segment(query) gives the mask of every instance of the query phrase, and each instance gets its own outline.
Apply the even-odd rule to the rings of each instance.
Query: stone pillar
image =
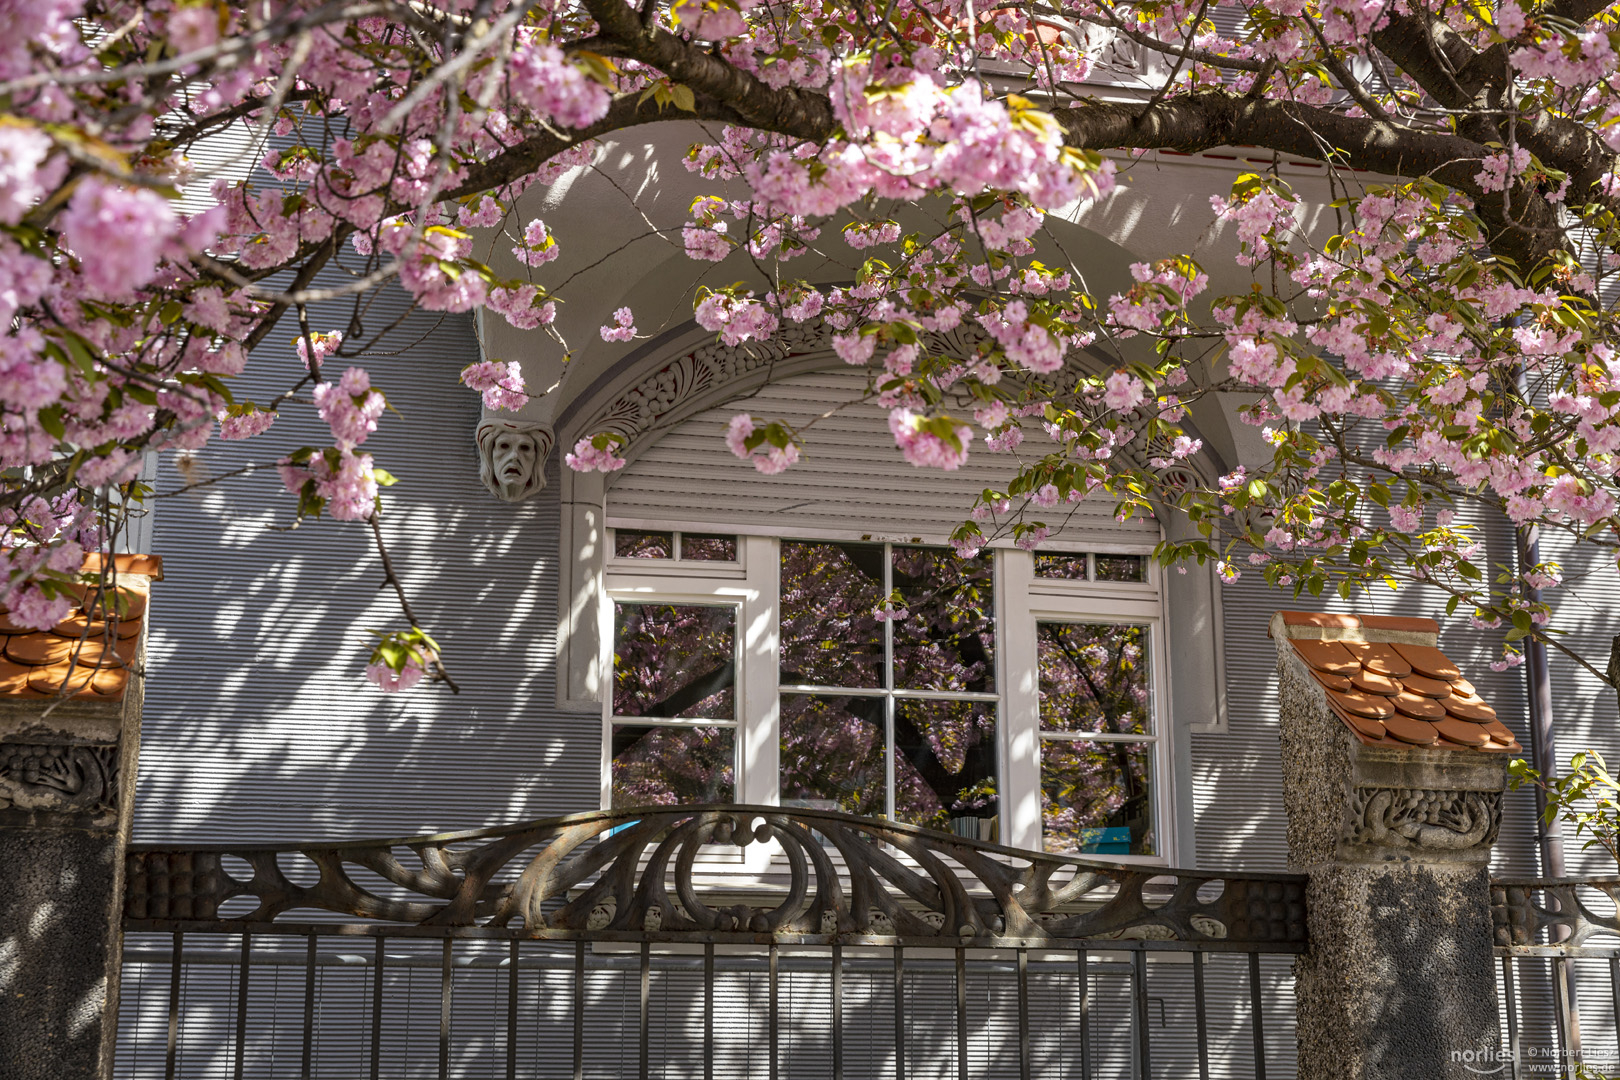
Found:
[[[144,679],[146,585],[161,572],[156,559],[118,555],[118,586],[139,605],[138,627],[123,619],[124,638],[115,627],[117,662],[89,663],[96,680],[65,697],[40,690],[54,673],[79,683],[87,673],[52,661],[48,635],[28,635],[40,649],[19,646],[15,655],[43,662],[0,660],[0,1080],[94,1080],[111,1076],[120,967],[124,854],[130,831]],[[24,636],[11,633],[0,640],[8,645]]]
[[[1430,620],[1377,620],[1407,626],[1393,631],[1364,629],[1354,617],[1326,617],[1327,625],[1286,625],[1280,612],[1271,625],[1279,647],[1281,746],[1291,870],[1306,873],[1309,950],[1296,964],[1300,1076],[1351,1080],[1477,1080],[1478,1053],[1500,1048],[1488,863],[1500,821],[1509,745],[1460,746],[1437,736],[1433,745],[1417,745],[1386,735],[1359,734],[1328,703],[1328,689],[1292,645],[1293,639],[1435,645]]]

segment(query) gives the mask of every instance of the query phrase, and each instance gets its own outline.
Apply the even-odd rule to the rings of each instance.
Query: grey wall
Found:
[[[458,697],[441,686],[384,696],[362,678],[372,628],[405,626],[391,595],[378,591],[382,573],[366,525],[321,519],[284,533],[270,529],[292,523],[294,503],[270,468],[157,502],[154,550],[165,557],[166,578],[155,596],[135,836],[137,841],[353,837],[472,827],[596,807],[599,726],[593,717],[558,715],[553,706],[557,510],[550,494],[516,506],[497,501],[479,485],[472,433],[480,413],[477,396],[457,384],[458,370],[478,357],[470,317],[415,315],[383,342],[393,354],[363,360],[394,407],[364,447],[401,482],[385,492],[384,531],[417,613],[444,647],[445,660],[464,690]],[[211,441],[188,469],[194,478],[217,476],[251,462],[269,462],[297,445],[330,445],[330,434],[311,408],[297,405],[269,433],[242,443]],[[256,354],[238,397],[281,390],[298,363],[287,343],[297,331],[289,319]],[[371,299],[364,321],[378,329],[405,313],[404,296],[387,290]],[[316,330],[345,326],[350,309],[336,304],[311,320]],[[181,483],[172,462],[165,460],[157,488],[165,494]]]

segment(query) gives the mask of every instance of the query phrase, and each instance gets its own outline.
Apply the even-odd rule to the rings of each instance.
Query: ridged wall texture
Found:
[[[424,623],[441,640],[462,694],[431,686],[401,695],[382,695],[361,678],[374,629],[404,627],[365,524],[310,519],[291,532],[295,504],[271,467],[157,501],[154,548],[165,555],[166,577],[155,600],[135,831],[140,842],[345,838],[471,827],[596,807],[599,729],[594,717],[559,714],[552,703],[558,511],[552,488],[527,504],[500,503],[481,488],[472,434],[479,417],[479,398],[457,384],[459,369],[478,358],[470,317],[416,314],[384,339],[389,354],[361,359],[393,407],[363,448],[401,480],[384,494],[383,530],[410,599]],[[218,477],[250,463],[266,466],[292,447],[330,445],[331,434],[308,406],[292,406],[268,433],[246,442],[212,441],[184,467],[192,481]],[[259,351],[235,393],[263,402],[291,382],[293,323],[288,319]],[[404,294],[386,289],[367,298],[364,323],[381,329],[407,313]],[[337,302],[311,315],[315,330],[347,325],[351,302]],[[157,484],[162,496],[184,481],[167,458]]]

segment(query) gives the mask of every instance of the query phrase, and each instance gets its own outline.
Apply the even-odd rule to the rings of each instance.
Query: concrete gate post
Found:
[[[125,598],[118,621],[101,620],[95,592],[53,633],[31,633],[0,618],[0,722],[0,1080],[92,1080],[111,1076],[120,965],[124,855],[130,831],[144,679],[146,607],[149,581],[161,576],[161,563],[152,557],[119,555],[108,574]]]
[[[1435,645],[1438,627],[1432,620],[1287,612],[1274,616],[1270,629],[1279,649],[1281,740],[1290,869],[1307,874],[1308,952],[1295,963],[1300,1076],[1352,1080],[1474,1080],[1501,1059],[1487,861],[1500,823],[1506,763],[1518,745]]]

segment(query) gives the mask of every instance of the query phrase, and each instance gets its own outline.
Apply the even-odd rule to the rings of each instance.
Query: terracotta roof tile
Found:
[[[159,581],[163,580],[162,557],[157,555],[120,553],[112,556],[114,566],[117,576],[130,575],[140,575]],[[85,556],[82,570],[87,573],[99,574],[103,568],[104,558],[100,553],[90,553]]]
[[[1294,647],[1311,667],[1319,671],[1348,676],[1361,670],[1360,664],[1341,643],[1309,640],[1294,640]]]
[[[1396,643],[1394,648],[1413,670],[1426,677],[1448,681],[1461,676],[1461,670],[1447,658],[1442,651],[1435,647],[1410,645]]]
[[[1342,614],[1314,612],[1284,611],[1281,614],[1285,625],[1345,628],[1355,628],[1362,625],[1358,616]]]
[[[1412,642],[1434,639],[1439,625],[1432,619],[1279,611],[1271,626],[1273,636],[1283,636],[1324,690],[1325,703],[1363,744],[1398,748],[1427,747],[1494,752],[1521,750],[1518,741],[1457,667],[1437,646]]]
[[[1374,615],[1361,615],[1359,624],[1366,630],[1391,630],[1436,634],[1440,631],[1438,622],[1429,618]]]
[[[148,579],[162,579],[161,558],[143,555],[116,555],[112,559],[119,587],[104,591],[94,584],[87,584],[69,615],[49,631],[37,631],[14,623],[0,607],[0,697],[29,698],[68,694],[78,699],[112,701],[121,699],[129,682],[129,665],[136,657],[149,599]],[[101,556],[89,555],[83,563],[84,573],[99,573],[104,565]]]

